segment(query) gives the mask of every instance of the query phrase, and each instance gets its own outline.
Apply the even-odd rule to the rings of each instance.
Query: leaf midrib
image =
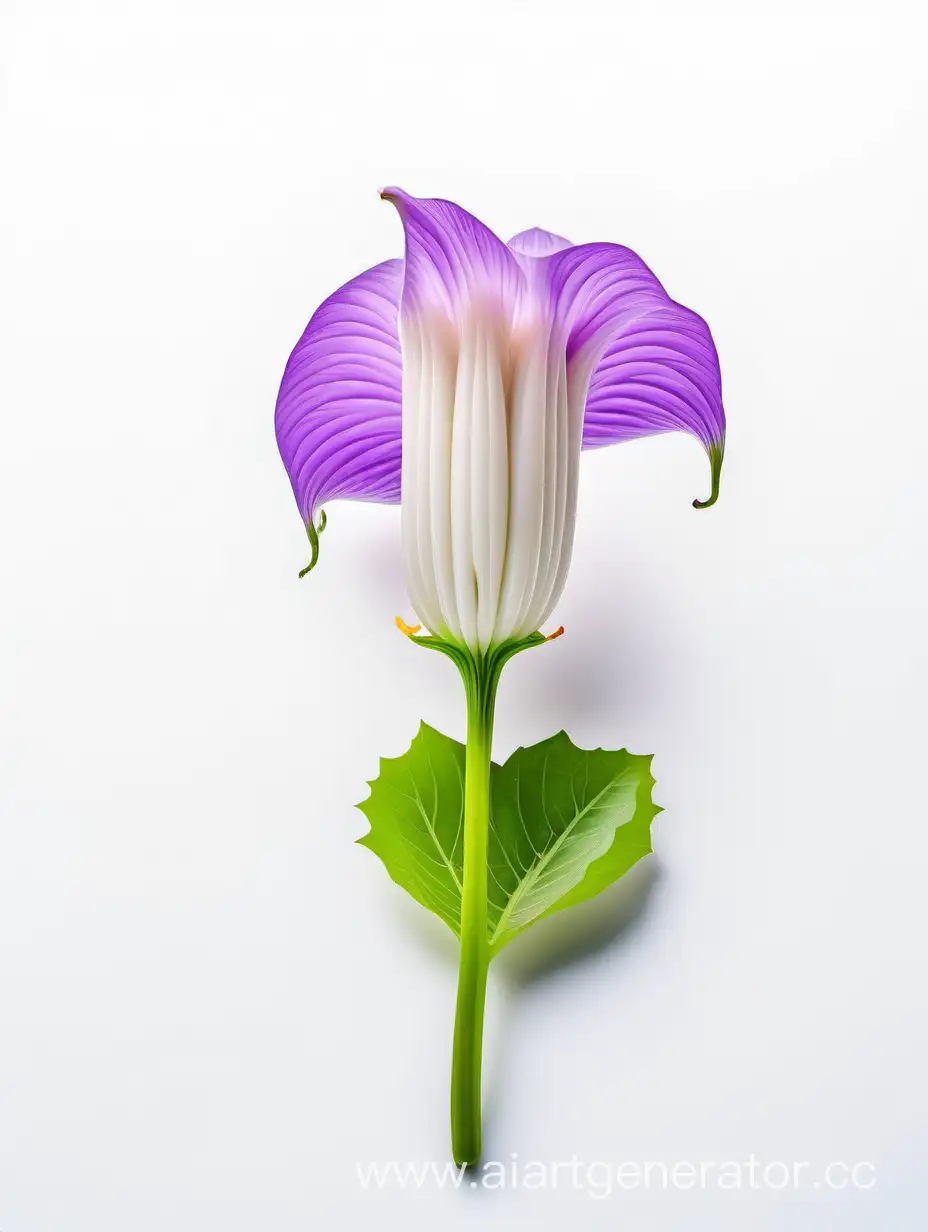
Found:
[[[576,827],[582,819],[623,776],[625,771],[615,776],[579,811],[543,856],[539,853],[539,860],[519,883],[510,898],[489,940],[491,947],[499,940],[515,908],[524,898],[528,890],[537,880],[539,875],[557,852],[563,842]],[[521,802],[518,810],[521,818]],[[545,771],[548,766],[545,758]]]

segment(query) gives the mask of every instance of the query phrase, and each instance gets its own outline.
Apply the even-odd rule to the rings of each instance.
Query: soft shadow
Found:
[[[640,862],[616,883],[589,901],[569,908],[538,923],[504,949],[494,963],[495,970],[518,987],[527,987],[557,973],[564,968],[599,956],[622,940],[629,938],[642,918],[662,872],[654,854]]]
[[[650,900],[663,874],[653,852],[627,872],[619,881],[589,901],[570,908],[536,924],[507,947],[492,963],[485,1057],[484,1108],[484,1160],[500,1157],[494,1146],[497,1111],[512,1097],[506,1076],[512,1071],[506,1054],[517,1045],[520,1002],[530,990],[571,967],[618,957],[618,951],[631,941],[644,920]],[[458,942],[437,918],[392,885],[383,891],[393,918],[410,939],[427,952],[431,962],[451,973],[457,970]],[[484,1193],[483,1186],[476,1180],[463,1184],[460,1191]],[[471,1174],[479,1179],[479,1167]]]
[[[507,1057],[519,1038],[520,1001],[535,987],[550,979],[555,981],[567,968],[591,962],[604,962],[617,957],[617,952],[631,941],[643,922],[649,903],[663,873],[653,853],[628,872],[620,881],[588,902],[571,907],[533,926],[526,934],[515,939],[492,964],[495,987],[491,992],[493,1039],[487,1051],[488,1069],[484,1089],[484,1126],[487,1158],[493,1157],[497,1110],[512,1097],[508,1076],[512,1071]]]
[[[527,988],[568,967],[598,956],[631,935],[644,915],[651,896],[662,874],[657,860],[653,853],[637,864],[617,882],[587,902],[571,907],[536,924],[506,947],[493,962],[493,971],[515,988]],[[456,970],[458,958],[458,943],[447,927],[408,896],[390,886],[385,889],[386,906],[402,931],[440,965]]]
[[[672,681],[667,663],[673,664],[673,648],[667,644],[668,634],[644,600],[628,611],[608,594],[572,613],[567,611],[562,618],[568,634],[548,650],[517,656],[508,667],[501,712],[506,723],[510,715],[519,717],[513,724],[520,738],[524,738],[526,714],[532,717],[537,728],[545,734],[562,726],[572,733],[589,731],[609,747],[616,747],[644,716],[659,714],[672,694]]]
[[[458,941],[447,926],[433,913],[425,909],[405,892],[392,883],[385,888],[385,897],[390,900],[384,904],[392,915],[394,920],[414,945],[425,951],[435,963],[451,971],[457,971],[459,950]]]

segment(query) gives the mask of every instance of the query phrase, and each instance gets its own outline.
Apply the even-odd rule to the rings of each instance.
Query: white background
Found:
[[[926,97],[923,36],[913,4],[508,4],[34,3],[2,8],[2,477],[0,969],[0,1231],[5,1232],[302,1232],[317,1228],[587,1229],[913,1232],[925,1225],[926,657]],[[272,409],[285,358],[317,303],[348,276],[402,250],[397,218],[375,192],[385,182],[460,201],[505,236],[530,225],[635,247],[676,296],[710,321],[722,359],[731,436],[719,506],[698,514],[689,501],[707,493],[708,466],[694,441],[667,436],[586,457],[574,567],[556,616],[568,636],[506,669],[497,732],[498,755],[566,727],[578,743],[656,752],[657,854],[630,889],[542,925],[497,964],[488,1023],[486,1157],[509,1161],[786,1160],[873,1162],[878,1184],[868,1191],[628,1192],[598,1203],[579,1191],[363,1193],[354,1161],[446,1159],[448,1065],[456,971],[451,934],[408,901],[355,839],[366,825],[354,808],[381,756],[402,752],[421,718],[460,736],[463,706],[452,668],[401,639],[392,616],[405,613],[396,509],[335,504],[316,573],[298,583],[307,545],[273,441]]]

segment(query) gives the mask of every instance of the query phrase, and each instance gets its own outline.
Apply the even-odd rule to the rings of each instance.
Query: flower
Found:
[[[415,613],[432,634],[481,653],[537,631],[552,611],[566,580],[573,542],[581,450],[677,429],[700,439],[710,458],[712,486],[705,508],[717,499],[725,430],[718,356],[703,318],[672,300],[644,262],[630,249],[609,242],[578,245],[535,227],[504,243],[474,217],[450,201],[417,199],[394,187],[380,194],[395,205],[405,230],[405,258],[377,265],[341,287],[314,314],[287,363],[276,406],[277,441],[311,542],[311,569],[318,556],[317,510],[328,500],[343,498],[395,503],[402,497],[403,551],[407,586]]]
[[[607,243],[577,245],[536,227],[504,243],[468,212],[446,200],[418,200],[395,188],[380,194],[395,205],[405,229],[405,255],[361,274],[334,293],[315,313],[287,363],[276,406],[277,439],[311,543],[313,568],[325,519],[322,502],[341,497],[402,504],[404,565],[411,602],[429,635],[397,618],[401,631],[452,659],[461,673],[467,706],[467,736],[462,774],[459,743],[451,742],[454,795],[444,815],[432,757],[425,758],[436,817],[423,812],[412,762],[406,767],[425,826],[390,833],[386,844],[407,872],[418,868],[425,831],[438,845],[453,888],[442,910],[461,937],[451,1074],[452,1155],[457,1165],[476,1163],[481,1151],[482,1034],[488,970],[498,940],[490,919],[490,801],[495,769],[491,760],[496,692],[502,668],[511,655],[545,640],[539,632],[561,593],[572,554],[581,450],[678,428],[697,436],[710,456],[712,483],[708,506],[717,498],[725,429],[717,354],[703,319],[670,299],[651,271],[630,249]],[[513,822],[528,863],[506,861],[528,896],[537,895],[550,852],[528,829],[538,823],[553,837],[545,795],[549,785],[574,797],[576,763],[550,765],[545,751],[535,812],[526,822],[518,773]],[[604,836],[572,834],[568,876],[544,874],[562,897],[534,906],[518,927],[563,906],[594,865],[609,882],[628,865],[601,866],[625,821]],[[494,808],[494,844],[507,814]],[[439,823],[451,836],[449,852],[437,840]],[[654,816],[647,773],[646,825]]]

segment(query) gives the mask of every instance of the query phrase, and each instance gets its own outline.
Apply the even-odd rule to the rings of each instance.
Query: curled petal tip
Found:
[[[411,209],[416,206],[417,200],[400,187],[394,186],[385,186],[379,190],[379,197],[393,206],[405,222]]]
[[[399,630],[408,637],[412,637],[420,631],[422,626],[418,624],[413,626],[408,625],[400,616],[395,616],[395,622]]]
[[[558,638],[564,634],[565,630],[563,625],[561,625],[553,632],[544,638],[544,642],[549,642]]]
[[[724,455],[724,440],[710,444],[708,451],[711,469],[711,489],[710,496],[705,500],[694,499],[693,508],[702,509],[710,507],[716,503],[719,493],[721,469]]]
[[[316,566],[319,556],[319,534],[325,529],[327,522],[325,511],[321,510],[319,518],[318,526],[313,524],[312,515],[306,525],[307,535],[309,539],[311,550],[311,558],[308,564],[299,572],[298,577],[303,578]]]

